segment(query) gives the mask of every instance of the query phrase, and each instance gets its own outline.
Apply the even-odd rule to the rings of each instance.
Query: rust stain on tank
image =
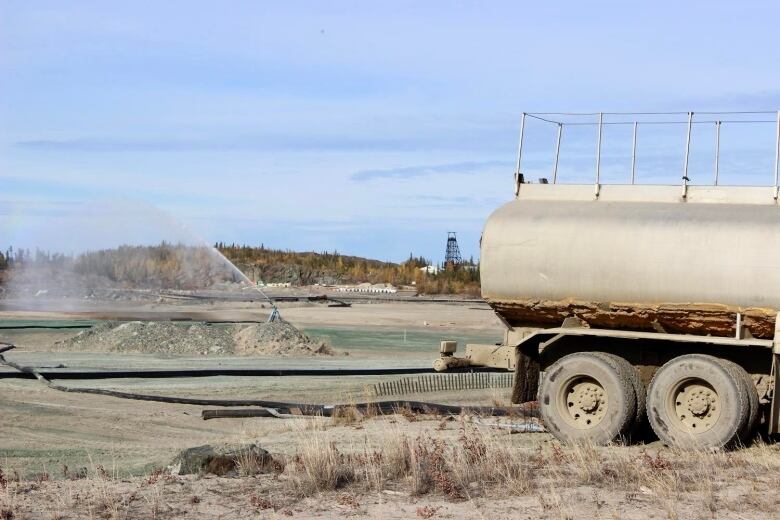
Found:
[[[552,300],[519,299],[505,300],[485,298],[491,307],[512,326],[559,326],[565,318],[576,317],[588,323],[591,327],[622,330],[649,331],[657,330],[659,324],[667,333],[722,336],[727,337],[736,335],[736,314],[741,312],[744,327],[756,338],[771,339],[774,335],[776,311],[768,308],[746,308],[717,304],[687,303],[660,303],[654,304],[640,303],[602,302],[583,301],[574,299]]]

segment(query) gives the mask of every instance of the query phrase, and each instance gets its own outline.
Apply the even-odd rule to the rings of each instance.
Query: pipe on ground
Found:
[[[1,353],[13,349],[14,345],[8,345],[0,351],[0,363],[36,378],[50,388],[61,392],[100,395],[127,399],[178,404],[231,407],[236,406],[249,406],[260,407],[254,410],[203,410],[203,419],[227,417],[264,417],[285,415],[332,416],[334,412],[350,409],[356,409],[362,413],[373,411],[377,413],[395,413],[400,409],[407,409],[416,413],[426,413],[456,415],[467,413],[479,415],[538,417],[536,409],[523,407],[500,407],[458,406],[424,402],[400,400],[329,405],[301,403],[292,403],[258,400],[230,400],[187,398],[151,395],[92,388],[68,387],[53,383],[32,367],[26,367],[7,360]]]

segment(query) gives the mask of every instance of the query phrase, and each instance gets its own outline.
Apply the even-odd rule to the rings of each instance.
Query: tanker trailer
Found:
[[[434,363],[437,371],[473,366],[502,367],[515,372],[512,402],[537,401],[545,427],[558,439],[568,442],[587,441],[600,444],[646,437],[649,427],[666,444],[684,447],[728,447],[748,442],[760,424],[771,433],[779,433],[778,380],[775,376],[780,358],[780,267],[780,211],[777,187],[693,186],[685,181],[679,186],[528,183],[516,171],[515,199],[496,210],[485,223],[480,247],[482,295],[507,328],[501,345],[466,345],[465,357],[455,357],[456,343],[442,342],[442,357]]]

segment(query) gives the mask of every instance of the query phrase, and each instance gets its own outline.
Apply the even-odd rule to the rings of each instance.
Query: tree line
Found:
[[[479,266],[471,259],[459,265],[437,265],[422,256],[416,256],[411,253],[405,261],[400,263],[386,262],[341,254],[337,251],[329,252],[297,252],[267,248],[262,244],[258,247],[217,242],[214,247],[219,251],[253,280],[261,279],[265,282],[288,281],[281,279],[273,279],[274,274],[278,276],[280,266],[288,266],[299,269],[303,273],[315,274],[324,279],[328,275],[342,283],[388,283],[397,286],[414,285],[419,293],[434,294],[445,293],[479,295]],[[431,265],[434,269],[424,269]]]
[[[218,242],[213,246],[253,282],[288,282],[294,285],[325,284],[389,283],[398,286],[414,285],[419,292],[428,294],[455,293],[479,295],[479,267],[472,259],[459,265],[436,265],[432,270],[427,267],[433,265],[429,259],[411,254],[404,262],[397,263],[375,260],[333,252],[298,252],[276,249]],[[163,242],[152,246],[122,246],[70,255],[38,250],[9,248],[0,254],[0,272],[18,268],[31,268],[69,271],[85,276],[101,276],[126,287],[146,287],[192,289],[209,287],[216,283],[229,281],[238,282],[243,278],[215,255],[209,248]]]

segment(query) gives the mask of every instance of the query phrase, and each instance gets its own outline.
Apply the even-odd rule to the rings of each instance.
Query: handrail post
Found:
[[[560,149],[562,133],[563,123],[558,123],[556,142],[555,156],[554,163],[552,179],[552,183],[556,184],[557,180],[557,176],[559,160]]]
[[[687,189],[689,180],[688,175],[689,157],[691,134],[692,126],[693,112],[688,112],[688,119],[685,150],[684,164],[684,168],[682,180],[682,197],[685,198],[687,197]]]
[[[714,185],[717,186],[719,182],[719,163],[720,141],[720,137],[721,121],[715,121],[716,139],[715,148],[714,179]]]
[[[595,190],[595,194],[597,198],[599,196],[600,188],[600,161],[601,151],[602,137],[603,117],[603,113],[598,113],[598,131],[597,138],[596,161],[596,167]]]
[[[635,121],[633,124],[632,150],[631,180],[631,185],[635,184],[636,176],[636,152],[637,138],[638,122]]]
[[[774,199],[778,201],[778,196],[780,193],[780,187],[779,183],[780,179],[780,110],[777,111],[776,128],[776,150],[775,157],[774,180]]]
[[[524,137],[524,130],[526,117],[526,113],[522,112],[520,127],[520,132],[517,156],[515,176],[515,196],[519,195],[520,185],[521,163]]]

